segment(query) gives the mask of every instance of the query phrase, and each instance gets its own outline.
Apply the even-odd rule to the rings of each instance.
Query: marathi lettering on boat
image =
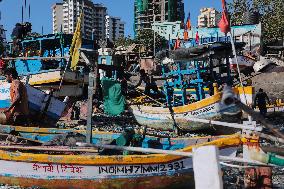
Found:
[[[56,172],[59,173],[67,173],[65,172],[74,173],[82,173],[83,169],[83,167],[71,165],[67,165],[63,164],[62,165],[56,164],[40,164],[34,163],[33,166],[33,170],[36,171],[44,171],[46,174],[47,172],[52,173]]]
[[[216,106],[213,105],[203,108],[200,109],[195,111],[192,111],[191,114],[192,115],[196,116],[201,114],[209,112],[215,109],[215,107]]]

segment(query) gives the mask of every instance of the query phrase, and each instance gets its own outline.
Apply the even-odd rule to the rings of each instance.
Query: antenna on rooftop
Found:
[[[29,19],[30,21],[31,13],[31,7],[29,3]]]
[[[22,23],[24,23],[24,7],[22,5],[22,13],[21,11],[22,15],[21,14],[22,17]]]

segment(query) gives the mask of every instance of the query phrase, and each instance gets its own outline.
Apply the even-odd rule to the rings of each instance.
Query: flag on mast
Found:
[[[199,44],[199,34],[197,30],[196,34],[195,41],[198,46]]]
[[[71,66],[70,65],[71,70],[75,70],[79,61],[79,55],[80,57],[79,48],[81,48],[82,43],[82,39],[81,24],[83,15],[81,12],[79,19],[77,21],[76,29],[74,34],[73,36],[72,43],[70,48]]]
[[[184,35],[184,39],[186,42],[189,38],[187,28],[187,24],[185,24],[184,28],[185,26],[184,30],[184,34],[182,35]]]
[[[222,0],[222,16],[220,22],[218,24],[219,29],[220,27],[221,32],[225,33],[226,35],[229,31],[230,33],[230,24],[228,16],[228,12],[226,6],[226,1],[224,0]]]
[[[179,48],[180,48],[181,40],[180,42],[179,36],[178,36],[175,42],[174,49],[175,50]]]
[[[190,13],[190,11],[187,18],[186,26],[187,30],[191,30],[191,24],[190,15],[191,17]]]

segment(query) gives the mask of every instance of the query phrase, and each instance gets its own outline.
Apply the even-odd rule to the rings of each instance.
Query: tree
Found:
[[[115,42],[114,45],[115,43],[115,47],[124,46],[122,47],[127,47],[133,44],[134,42],[134,41],[131,37],[131,36],[124,37],[120,36]]]
[[[4,42],[3,44],[0,40],[0,55],[2,55],[4,53],[5,49]]]
[[[140,44],[141,44],[145,47],[147,51],[154,51],[154,32],[153,30],[145,29],[144,30],[140,30],[137,35],[135,39],[135,43]],[[155,39],[156,51],[167,47],[167,40],[163,37],[162,37],[157,33],[156,32]]]
[[[265,43],[268,43],[272,41],[278,40],[282,38],[284,34],[284,21],[283,17],[284,13],[284,1],[282,0],[233,0],[233,2],[229,3],[229,10],[231,18],[232,24],[234,25],[243,23],[242,22],[243,13],[244,13],[253,8],[257,10],[260,14],[261,16],[261,20],[260,18],[263,28],[263,39]]]

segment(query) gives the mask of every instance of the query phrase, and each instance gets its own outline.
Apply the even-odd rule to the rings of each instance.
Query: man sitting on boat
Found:
[[[13,125],[26,125],[28,122],[29,109],[28,108],[28,102],[27,91],[25,85],[19,80],[17,71],[13,68],[9,68],[5,70],[5,74],[7,82],[11,83],[10,89],[11,105],[8,109],[4,111],[6,115],[8,122]]]

